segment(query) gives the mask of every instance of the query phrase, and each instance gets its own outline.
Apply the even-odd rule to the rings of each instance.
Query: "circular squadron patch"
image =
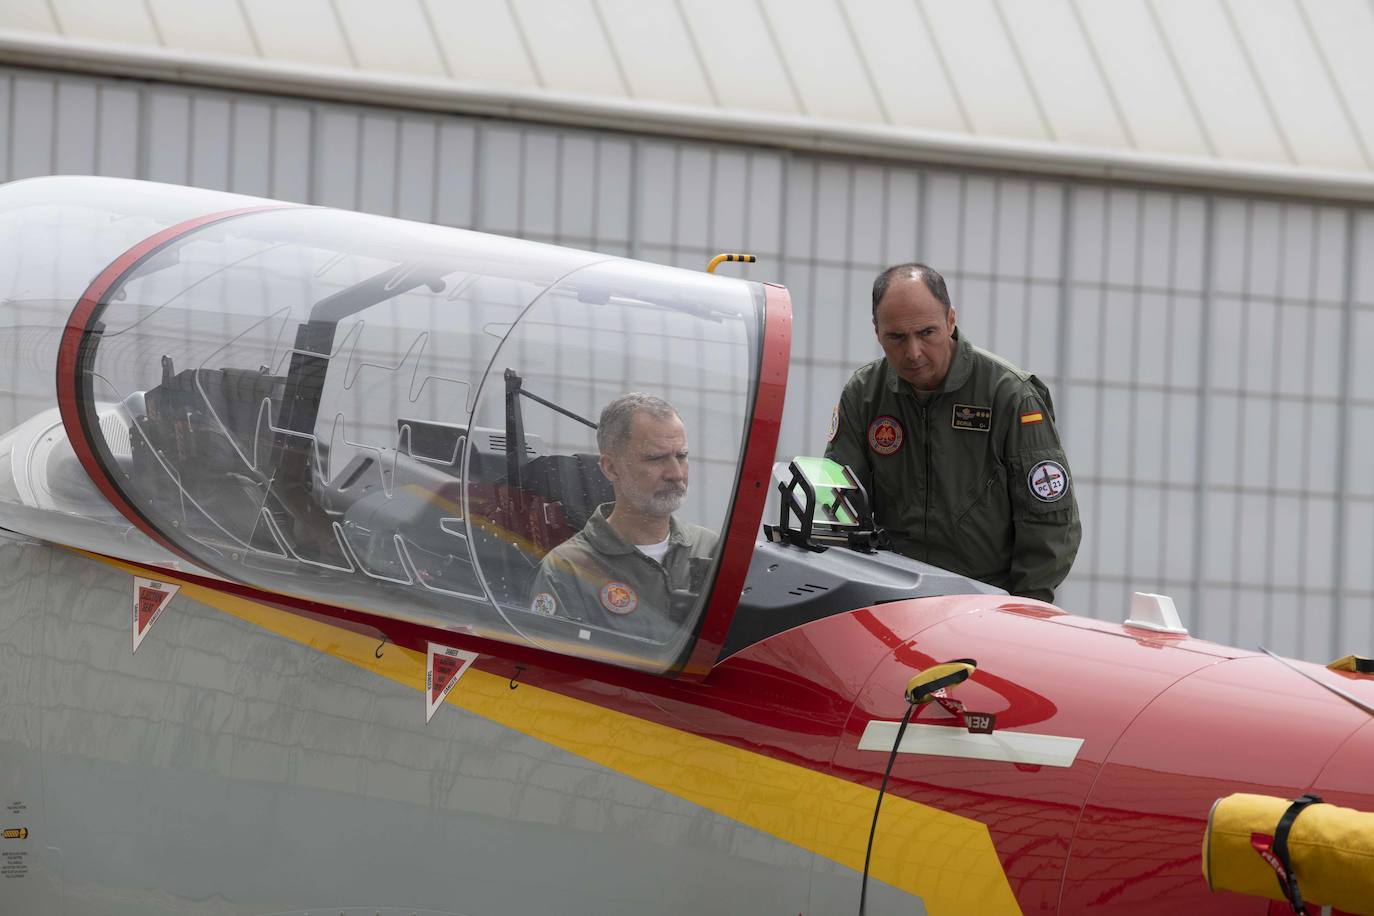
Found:
[[[833,442],[837,434],[839,425],[838,403],[833,408],[828,428],[827,442]]]
[[[872,450],[880,455],[892,455],[900,449],[904,441],[904,432],[902,427],[895,417],[885,415],[877,418],[871,423],[868,429],[868,441]]]
[[[636,609],[638,602],[638,597],[633,588],[623,582],[613,581],[605,584],[600,591],[600,604],[609,612],[620,615],[627,615]]]
[[[554,616],[556,611],[556,600],[552,594],[547,592],[541,592],[534,596],[531,603],[531,611],[543,615],[550,616]]]
[[[1045,460],[1035,465],[1028,474],[1028,483],[1031,493],[1042,502],[1054,502],[1059,500],[1067,490],[1068,476],[1063,466],[1053,460]]]

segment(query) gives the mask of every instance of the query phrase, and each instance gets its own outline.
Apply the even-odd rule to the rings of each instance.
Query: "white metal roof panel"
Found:
[[[867,2],[846,4],[848,17],[869,71],[873,76],[885,110],[894,125],[917,125],[945,131],[967,131],[971,127],[962,112],[937,46],[933,41],[920,6],[910,0],[867,0]]]
[[[241,8],[231,0],[201,0],[195,3],[187,3],[182,0],[148,0],[148,5],[164,45],[212,53],[228,53],[255,56],[258,51]]]
[[[1368,167],[1374,167],[1374,163],[1369,162],[1374,144],[1374,67],[1370,67],[1370,49],[1374,47],[1374,12],[1366,0],[1300,0],[1299,9],[1310,26],[1323,64],[1328,67],[1342,107],[1353,121],[1362,155]]]
[[[59,32],[53,12],[46,0],[6,0],[0,12],[0,20],[6,27],[45,32]]]
[[[753,3],[737,3],[731,0],[684,0],[689,27],[709,71],[722,107],[770,112],[803,113],[799,99],[780,60],[774,38],[758,6]]]
[[[251,21],[264,57],[290,62],[345,67],[356,66],[339,23],[329,0],[292,0],[286,3],[279,0],[240,0]]]
[[[1196,116],[1184,86],[1180,84],[1177,73],[1146,0],[1118,0],[1112,3],[1078,3],[1074,6],[1122,113],[1133,146],[1137,148],[1194,155],[1210,155],[1209,141]]]
[[[1127,147],[1127,139],[1102,75],[1094,61],[1082,30],[1068,0],[1039,0],[1035,5],[1015,2],[1001,4],[1001,9],[1009,32],[1020,51],[1025,68],[1043,106],[1054,137],[1064,142]]]
[[[1296,6],[1259,7],[1235,18],[1235,23],[1254,60],[1261,62],[1256,71],[1297,160],[1337,168],[1363,167],[1369,164],[1360,149],[1353,122],[1341,108],[1337,89],[1321,59],[1312,32]]]
[[[636,98],[714,106],[718,101],[709,83],[700,57],[691,42],[691,38],[675,0],[599,0],[598,4],[613,49],[622,66],[631,96]]]
[[[1053,139],[1039,102],[1027,80],[1017,52],[1005,28],[998,9],[991,0],[921,0],[937,42],[944,50],[944,57],[955,79],[959,93],[976,133],[1035,139]]]
[[[455,78],[530,87],[539,86],[541,82],[507,0],[466,0],[462,4],[435,0],[423,0],[445,59]]]
[[[882,122],[887,120],[877,97],[842,7],[834,0],[760,0],[786,65],[808,114],[819,117]]]
[[[1334,167],[1362,168],[1370,165],[1360,148],[1353,125],[1342,109],[1337,87],[1333,84],[1300,7],[1288,4],[1246,4],[1234,9],[1233,22],[1256,65],[1255,70],[1298,161]]]
[[[1262,88],[1255,80],[1246,52],[1230,23],[1230,14],[1219,0],[1153,0],[1161,25],[1217,152],[1223,158],[1294,162],[1296,158],[1281,131]]]
[[[51,0],[51,8],[61,33],[74,36],[146,44],[158,45],[162,42],[144,4],[139,0]]]
[[[628,89],[618,61],[600,22],[599,14],[591,0],[511,0],[517,23],[529,45],[545,87],[604,96],[627,96]]]
[[[373,0],[334,0],[341,24],[359,68],[440,76],[446,75],[446,70],[420,0],[389,0],[385,3],[378,3]]]
[[[1374,185],[1374,21],[1365,0],[1005,0],[402,0],[0,0],[0,60],[446,110],[460,110],[840,151],[988,165],[1119,177],[1177,175],[1208,186],[1236,175],[1268,187]]]

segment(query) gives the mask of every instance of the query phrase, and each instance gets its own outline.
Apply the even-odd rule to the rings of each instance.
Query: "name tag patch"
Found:
[[[979,431],[989,431],[991,427],[992,411],[990,407],[959,404],[955,404],[952,413],[952,428],[957,429]]]

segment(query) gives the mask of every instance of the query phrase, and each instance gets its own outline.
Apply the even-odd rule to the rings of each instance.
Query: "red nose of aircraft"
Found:
[[[906,705],[903,693],[912,674],[949,659],[976,658],[978,670],[952,693],[969,713],[992,714],[994,734],[978,736],[938,703],[921,707],[899,745],[886,794],[917,804],[905,810],[915,823],[927,812],[942,811],[985,825],[1000,869],[1022,912],[1263,914],[1268,904],[1256,898],[1207,889],[1200,852],[1209,812],[1218,799],[1240,791],[1289,798],[1313,791],[1334,804],[1374,812],[1368,761],[1374,758],[1374,718],[1287,665],[1263,654],[1071,616],[1048,605],[1014,598],[961,596],[897,602],[811,623],[747,650],[721,667],[775,663],[778,678],[800,668],[838,672],[832,679],[809,685],[820,694],[854,696],[833,756],[833,769],[878,788]],[[972,846],[952,848],[936,819],[903,827],[885,813],[874,843],[874,868],[900,869],[914,857],[976,856]],[[1292,662],[1311,676],[1374,705],[1374,679]],[[967,912],[997,912],[992,881],[980,890],[975,881],[962,900]],[[843,672],[873,672],[858,684]],[[813,669],[804,657],[812,653],[825,659]]]

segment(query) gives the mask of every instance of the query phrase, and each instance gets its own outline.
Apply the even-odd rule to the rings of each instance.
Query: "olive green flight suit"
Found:
[[[545,555],[530,593],[532,612],[564,617],[663,644],[691,621],[699,606],[702,588],[717,551],[718,536],[708,529],[670,519],[669,547],[661,565],[622,539],[607,521],[614,503],[602,504],[581,531]]]
[[[881,358],[857,370],[845,386],[833,416],[826,456],[853,469],[871,496],[877,524],[891,533],[894,549],[906,555],[1005,589],[1010,593],[1049,601],[1070,570],[1081,539],[1080,517],[1066,457],[1054,425],[1053,408],[1048,389],[1038,378],[971,344],[956,331],[956,349],[942,388],[921,396]]]

